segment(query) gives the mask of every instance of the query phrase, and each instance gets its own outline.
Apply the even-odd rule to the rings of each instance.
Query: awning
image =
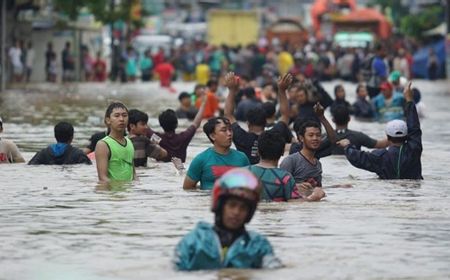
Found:
[[[436,35],[440,35],[445,36],[447,33],[447,24],[444,22],[438,26],[429,30],[423,32],[423,35],[430,36]]]

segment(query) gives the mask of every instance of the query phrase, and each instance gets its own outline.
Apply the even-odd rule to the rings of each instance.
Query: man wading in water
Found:
[[[113,102],[108,107],[105,114],[105,123],[109,130],[109,134],[97,143],[95,150],[95,153],[99,183],[107,183],[111,181],[130,181],[136,178],[136,176],[133,162],[134,156],[134,149],[132,141],[123,135],[124,134],[128,124],[128,109],[123,103],[117,102]]]
[[[422,131],[421,131],[419,119],[414,101],[410,82],[404,90],[404,96],[406,103],[405,111],[406,119],[406,123],[402,120],[394,120],[386,124],[386,132],[390,146],[386,149],[379,149],[369,152],[359,151],[347,138],[338,142],[340,146],[345,148],[346,157],[353,166],[375,173],[382,179],[423,179],[421,169],[421,162],[422,146],[421,139]]]

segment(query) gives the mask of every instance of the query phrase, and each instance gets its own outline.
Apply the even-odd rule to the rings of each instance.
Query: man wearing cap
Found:
[[[3,163],[18,163],[25,162],[24,158],[23,158],[14,142],[13,141],[0,138],[0,164]],[[0,119],[0,133],[4,132],[3,131],[3,122],[1,118]]]
[[[403,119],[404,115],[403,107],[405,102],[404,98],[402,94],[398,92],[394,92],[392,84],[388,82],[383,82],[380,86],[380,93],[373,99],[377,120],[381,122],[386,122],[397,119]]]
[[[402,120],[393,120],[386,124],[386,133],[390,144],[387,149],[378,149],[371,152],[370,153],[358,150],[347,139],[339,141],[338,145],[345,148],[346,157],[353,166],[376,173],[382,179],[423,179],[421,172],[421,160],[422,148],[421,137],[422,133],[418,116],[413,99],[413,95],[410,82],[403,92],[406,102],[405,112],[406,114],[406,123]]]

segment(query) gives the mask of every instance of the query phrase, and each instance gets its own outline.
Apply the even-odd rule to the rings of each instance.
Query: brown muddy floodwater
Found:
[[[200,191],[186,192],[181,187],[183,177],[177,173],[171,164],[151,162],[148,168],[138,170],[140,181],[117,187],[111,191],[96,191],[96,166],[29,166],[25,164],[0,165],[0,279],[356,279],[450,279],[450,109],[449,82],[434,82],[418,81],[413,84],[422,90],[422,98],[427,107],[427,116],[422,122],[424,151],[422,157],[424,181],[380,181],[375,175],[352,167],[344,157],[334,156],[322,159],[324,174],[324,185],[351,184],[354,188],[342,189],[326,188],[327,198],[319,203],[262,203],[248,228],[267,235],[277,254],[287,267],[272,271],[242,270],[229,270],[187,273],[173,271],[170,262],[175,244],[200,220],[212,221],[209,193]],[[177,96],[160,90],[155,83],[145,84],[138,83],[131,85],[107,84],[87,84],[62,87],[43,84],[24,90],[11,90],[0,96],[0,115],[5,122],[2,137],[15,140],[27,161],[38,150],[53,142],[53,125],[62,120],[71,121],[75,127],[75,146],[84,147],[92,133],[103,130],[102,118],[109,100],[118,99],[123,101],[131,108],[138,108],[149,113],[151,126],[159,130],[156,117],[164,108],[177,106]],[[376,123],[364,123],[352,120],[350,128],[363,131],[375,139],[384,135],[384,125]],[[199,152],[210,145],[206,137],[199,130],[188,150],[187,164]],[[349,101],[354,101],[355,85],[345,83],[345,87]],[[193,84],[178,83],[174,85],[179,91],[193,88]],[[325,88],[331,92],[335,83],[325,83]],[[182,122],[179,127],[187,127],[188,123]]]

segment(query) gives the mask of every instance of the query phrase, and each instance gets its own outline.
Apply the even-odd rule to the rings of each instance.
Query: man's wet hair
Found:
[[[113,110],[117,108],[121,108],[127,111],[128,114],[128,109],[122,102],[114,101],[116,102],[111,102],[107,108],[105,114],[105,119],[110,117],[111,114]]]
[[[366,88],[366,85],[362,84],[360,84],[356,87],[356,91],[357,95],[362,88]]]
[[[185,98],[191,98],[191,95],[189,93],[185,92],[181,92],[178,97],[178,99],[180,102]]]
[[[251,125],[265,127],[266,123],[266,116],[265,111],[262,109],[263,108],[258,106],[247,111],[246,116],[247,122]]]
[[[218,86],[218,80],[216,79],[212,79],[208,81],[206,85],[209,89],[211,87],[214,86]]]
[[[407,139],[407,136],[401,137],[394,137],[387,135],[387,139],[393,143],[396,144],[400,144],[404,143]]]
[[[54,126],[54,135],[58,143],[68,143],[73,139],[74,131],[73,125],[67,122],[60,122]]]
[[[132,124],[137,125],[138,122],[141,122],[148,123],[148,114],[146,114],[146,113],[136,109],[133,109],[129,110],[128,126],[127,127],[129,131],[131,127],[130,125]]]
[[[333,109],[332,114],[333,120],[336,125],[347,125],[350,120],[350,113],[347,107],[347,106],[342,105],[338,105]]]
[[[216,125],[221,122],[228,126],[231,126],[231,124],[228,118],[222,117],[215,117],[213,118],[208,119],[208,120],[203,126],[203,131],[206,135],[212,144],[213,143],[214,143],[213,139],[209,135],[216,131],[215,130]]]
[[[263,88],[267,86],[271,86],[274,91],[276,92],[278,90],[278,86],[277,83],[273,82],[267,82],[263,84]]]
[[[277,132],[272,130],[268,130],[260,134],[258,141],[258,152],[262,160],[278,160],[283,155],[285,147],[285,139],[281,134]]]
[[[274,116],[276,112],[276,105],[272,102],[266,102],[262,104],[262,108],[264,111],[264,113],[266,118],[269,118]]]
[[[241,91],[241,95],[247,97],[245,98],[251,99],[255,98],[256,94],[254,88],[252,87],[246,87],[248,88],[244,88],[239,91]]]
[[[298,137],[299,136],[304,136],[307,128],[310,127],[320,128],[318,129],[321,130],[321,124],[318,122],[311,119],[307,119],[303,121],[302,122],[301,124],[297,126],[297,130],[295,130]]]
[[[174,110],[170,109],[168,109],[159,114],[158,118],[160,125],[166,133],[167,132],[174,132],[178,125],[178,119]]]
[[[194,92],[201,88],[205,88],[206,86],[203,84],[196,84],[194,88]]]
[[[336,96],[338,91],[341,89],[344,89],[342,85],[340,84],[339,84],[335,86],[334,89],[334,95]]]
[[[296,132],[298,136],[298,132],[300,129],[301,125],[309,119],[307,118],[298,117],[294,120],[293,128],[294,132]]]

